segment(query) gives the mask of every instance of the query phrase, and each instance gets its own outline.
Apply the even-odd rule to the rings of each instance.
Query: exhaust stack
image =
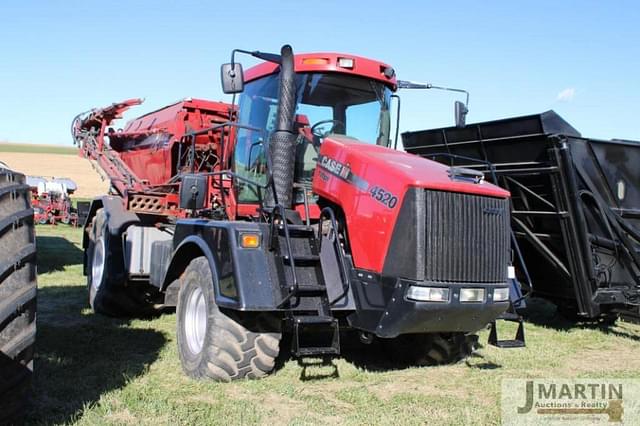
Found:
[[[271,187],[266,190],[265,204],[268,208],[275,206],[275,200],[287,209],[292,207],[292,192],[294,173],[295,146],[296,136],[293,130],[295,119],[296,97],[296,87],[293,54],[291,46],[285,44],[281,49],[280,81],[279,88],[279,100],[277,112],[277,127],[270,137],[269,142],[273,177],[275,188],[275,198]]]

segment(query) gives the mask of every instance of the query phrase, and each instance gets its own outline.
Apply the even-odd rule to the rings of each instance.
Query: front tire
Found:
[[[212,274],[206,257],[198,257],[190,262],[180,279],[181,284],[177,309],[177,336],[178,350],[183,370],[189,376],[196,379],[207,379],[223,382],[246,378],[256,379],[266,376],[274,369],[281,339],[280,320],[263,313],[256,314],[252,313],[224,312],[215,304]]]
[[[108,225],[105,209],[98,209],[89,230],[89,244],[87,248],[87,286],[89,297],[89,303],[94,312],[113,317],[129,317],[149,314],[151,310],[151,305],[140,301],[133,297],[134,289],[126,287],[126,276],[122,249],[119,238],[111,235]]]
[[[389,353],[392,360],[401,364],[412,366],[430,366],[452,364],[460,361],[473,353],[477,346],[478,337],[475,335],[466,335],[463,333],[431,333],[427,334],[412,334],[399,336],[398,338],[385,342]]]

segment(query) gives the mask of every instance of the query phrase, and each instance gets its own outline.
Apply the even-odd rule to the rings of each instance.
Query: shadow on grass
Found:
[[[83,252],[74,244],[65,238],[60,236],[36,236],[36,242],[38,250],[37,261],[38,273],[41,274],[58,271],[63,271],[66,266],[74,265],[83,263]]]
[[[636,341],[640,341],[640,335],[631,334],[623,330],[616,329],[615,325],[619,323],[620,319],[614,322],[612,317],[599,320],[591,320],[583,321],[570,319],[560,313],[554,304],[542,299],[536,298],[527,300],[527,308],[521,312],[526,322],[532,323],[539,326],[550,328],[561,331],[567,331],[575,329],[584,329],[597,330],[605,334],[627,338]]]
[[[476,352],[468,356],[464,361],[465,365],[469,368],[473,369],[486,370],[493,370],[502,368],[502,365],[494,363],[495,362],[485,360],[484,356]],[[483,346],[480,344],[478,350]]]
[[[340,377],[340,371],[334,360],[341,359],[360,369],[371,372],[381,372],[398,371],[418,367],[414,361],[412,361],[396,348],[392,340],[382,342],[376,338],[369,344],[362,343],[357,332],[349,331],[342,331],[341,336],[341,352],[338,358],[320,357],[314,357],[306,359],[297,359],[298,364],[301,368],[300,381],[307,381],[320,380]],[[503,367],[490,361],[482,361],[486,358],[476,351],[484,346],[477,341],[475,352],[466,357],[447,363],[451,365],[463,362],[470,368],[477,369],[498,369]],[[285,334],[281,343],[281,351],[276,363],[276,370],[282,368],[287,361],[295,360],[291,352],[291,334]]]
[[[34,392],[30,414],[27,418],[27,423],[40,424],[56,424],[72,422],[81,416],[84,408],[93,405],[107,392],[124,387],[128,382],[145,373],[149,365],[155,361],[167,340],[163,333],[154,330],[131,328],[128,321],[103,317],[83,311],[86,306],[86,291],[83,285],[40,288],[38,295],[38,309],[37,354],[35,359]]]

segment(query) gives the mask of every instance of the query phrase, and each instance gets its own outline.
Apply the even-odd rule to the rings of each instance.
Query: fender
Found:
[[[124,207],[124,201],[121,197],[104,195],[96,198],[92,200],[87,218],[83,228],[84,231],[82,244],[84,249],[88,246],[89,238],[87,230],[90,225],[93,218],[100,208],[104,208],[107,215],[108,225],[110,232],[112,236],[117,236],[123,232],[127,227],[133,224],[140,223],[140,218],[136,214],[126,210]]]
[[[191,260],[202,255],[206,257],[212,272],[213,280],[217,282],[217,269],[213,255],[210,249],[202,238],[198,236],[193,235],[182,240],[174,250],[167,268],[162,275],[161,284],[161,290],[165,292],[167,288],[174,280],[178,278]],[[183,268],[180,264],[184,264]]]
[[[219,221],[196,219],[182,219],[177,222],[174,234],[173,245],[174,249],[167,263],[169,264],[162,280],[162,289],[169,293],[174,292],[172,284],[182,273],[193,258],[200,256],[206,256],[212,272],[215,300],[219,306],[242,311],[255,311],[278,310],[278,302],[282,297],[279,281],[272,276],[273,272],[269,268],[269,255],[265,241],[269,231],[268,225],[248,222]],[[262,249],[244,249],[238,246],[237,235],[242,232],[253,232],[262,235]]]
[[[213,254],[206,241],[201,237],[197,235],[190,235],[179,243],[173,253],[168,266],[164,272],[161,280],[162,284],[161,291],[168,293],[168,289],[175,280],[179,279],[191,260],[201,256],[205,256],[210,267],[216,304],[223,307],[234,309],[239,309],[239,301],[223,296],[220,291],[219,269]]]
[[[105,195],[93,199],[90,206],[86,221],[83,227],[83,233],[82,246],[84,250],[83,260],[85,276],[86,275],[87,259],[86,251],[89,243],[89,228],[95,215],[101,207],[105,210],[107,217],[107,223],[112,237],[118,237],[129,226],[135,224],[140,223],[140,218],[135,214],[124,209],[124,200],[119,196],[113,196]]]

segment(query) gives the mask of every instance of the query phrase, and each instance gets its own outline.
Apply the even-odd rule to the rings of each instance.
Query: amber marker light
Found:
[[[325,65],[329,63],[329,60],[326,58],[304,58],[302,62],[307,65]]]
[[[242,248],[258,248],[260,245],[260,236],[259,234],[249,233],[242,233],[240,236],[240,244]]]

